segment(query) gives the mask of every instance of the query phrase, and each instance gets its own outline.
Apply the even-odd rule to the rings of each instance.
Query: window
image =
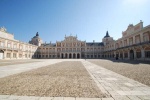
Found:
[[[25,58],[27,58],[27,54],[25,54]]]
[[[140,35],[139,35],[135,37],[135,42],[136,44],[140,43]]]
[[[145,58],[150,58],[150,51],[145,51]]]
[[[124,41],[124,46],[127,46],[127,40]]]
[[[13,58],[16,58],[16,53],[13,53]]]
[[[128,53],[124,53],[124,57],[127,58],[128,58]]]
[[[148,33],[144,33],[143,36],[143,42],[145,42],[149,41],[149,38]]]
[[[19,58],[22,58],[22,54],[19,54]]]
[[[4,42],[0,42],[0,46],[3,47],[4,47]]]
[[[7,53],[7,58],[10,58],[11,57],[11,53]]]
[[[141,52],[136,52],[136,56],[137,58],[141,58]]]
[[[11,44],[9,42],[7,46],[9,49],[11,46]]]
[[[130,38],[129,41],[129,45],[132,45],[133,43],[133,38]]]

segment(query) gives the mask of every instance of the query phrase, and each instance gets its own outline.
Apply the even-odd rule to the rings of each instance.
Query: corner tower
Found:
[[[38,32],[37,31],[36,36],[35,36],[31,39],[32,40],[28,42],[31,44],[35,44],[33,45],[41,46],[42,42],[42,40],[39,36]]]
[[[106,34],[102,40],[102,41],[104,44],[105,45],[109,44],[110,42],[114,41],[112,37],[110,37],[108,32],[107,30]]]

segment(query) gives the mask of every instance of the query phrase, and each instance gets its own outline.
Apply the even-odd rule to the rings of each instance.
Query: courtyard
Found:
[[[148,62],[139,61],[119,60],[94,59],[36,59],[29,59],[27,60],[0,60],[0,99],[5,100],[31,100],[29,99],[36,100],[46,100],[44,99],[51,100],[150,100],[150,63]]]

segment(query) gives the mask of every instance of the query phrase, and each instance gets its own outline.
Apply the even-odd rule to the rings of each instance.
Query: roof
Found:
[[[41,45],[43,46],[51,46],[56,47],[56,43],[49,43],[45,44],[45,43]]]
[[[106,32],[106,36],[103,37],[105,38],[110,37],[108,31]]]
[[[86,46],[104,46],[103,42],[98,42],[94,43],[96,42],[92,43],[94,42],[90,42],[86,43]]]

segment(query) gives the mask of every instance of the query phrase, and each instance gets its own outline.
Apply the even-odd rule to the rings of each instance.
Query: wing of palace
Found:
[[[94,40],[91,42],[82,41],[77,38],[77,36],[65,36],[63,41],[56,41],[56,43],[43,43],[41,38],[39,37],[39,33],[37,32],[35,36],[29,42],[29,43],[22,42],[18,40],[14,39],[14,35],[7,32],[7,31],[4,27],[0,28],[0,59],[29,59],[33,58],[40,59],[79,59],[79,58],[84,59],[90,59],[111,58],[125,59],[144,60],[150,60],[150,25],[143,27],[143,23],[141,20],[139,23],[135,25],[131,24],[130,23],[126,30],[122,32],[122,37],[116,40],[113,39],[113,37],[110,37],[108,31],[107,31],[105,36],[103,37],[102,42],[95,42]]]

